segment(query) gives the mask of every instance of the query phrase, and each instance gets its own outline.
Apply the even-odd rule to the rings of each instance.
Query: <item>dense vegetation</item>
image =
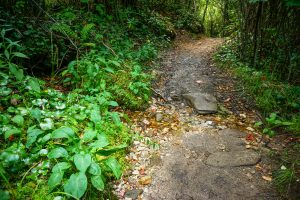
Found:
[[[124,156],[132,138],[136,135],[125,125],[131,122],[121,109],[142,109],[146,106],[150,96],[151,70],[160,48],[165,47],[176,36],[175,29],[185,29],[193,33],[205,33],[206,35],[227,37],[228,41],[216,56],[216,60],[224,67],[230,66],[244,80],[248,90],[254,96],[258,106],[266,118],[263,127],[264,133],[273,136],[279,131],[291,133],[296,138],[300,132],[300,89],[299,85],[300,69],[300,21],[299,2],[295,0],[242,1],[232,0],[150,0],[71,0],[12,0],[0,0],[0,27],[1,32],[0,45],[0,150],[0,199],[56,199],[72,197],[76,199],[114,198],[109,191],[109,182],[114,178],[119,179],[126,166]],[[300,158],[285,159],[285,169],[277,171],[279,190],[285,192],[296,179]],[[298,142],[294,147],[295,151],[300,148]]]
[[[172,25],[167,18],[147,10],[139,11],[133,7],[128,7],[124,4],[110,3],[69,2],[41,1],[6,1],[1,8],[1,41],[0,45],[1,81],[1,116],[0,172],[1,178],[0,199],[41,199],[52,199],[57,196],[93,199],[101,197],[112,199],[107,183],[114,178],[119,179],[125,166],[124,160],[126,149],[134,135],[122,122],[128,122],[126,115],[121,112],[119,107],[134,109],[142,109],[149,100],[151,75],[145,73],[151,64],[151,60],[157,56],[157,47],[167,44],[170,37],[175,37]]]
[[[289,142],[282,145],[287,147],[283,151],[275,153],[274,159],[279,161],[279,169],[274,171],[273,176],[274,178],[273,183],[284,198],[299,199],[299,188],[300,166],[299,142],[300,130],[300,88],[299,84],[300,70],[300,11],[300,2],[289,0],[285,1],[281,0],[263,1],[257,0],[245,1],[222,1],[228,3],[227,10],[224,20],[225,35],[229,36],[227,41],[215,57],[215,59],[219,65],[231,70],[242,82],[245,87],[245,92],[251,94],[255,101],[257,106],[265,120],[255,124],[262,129],[262,133],[269,137],[273,137],[277,135],[286,135],[285,138],[289,137]]]

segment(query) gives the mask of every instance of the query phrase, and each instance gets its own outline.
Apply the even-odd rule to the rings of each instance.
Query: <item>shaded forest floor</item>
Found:
[[[271,185],[272,177],[272,162],[269,157],[271,150],[266,144],[259,131],[254,128],[254,123],[260,119],[260,114],[256,111],[253,101],[244,91],[236,77],[229,73],[219,69],[212,63],[212,56],[218,46],[222,44],[222,39],[202,38],[193,38],[186,34],[179,35],[173,47],[163,54],[160,68],[156,70],[157,78],[153,85],[154,96],[148,109],[143,112],[128,113],[134,120],[133,129],[141,133],[142,137],[136,137],[130,153],[127,158],[132,165],[132,170],[125,174],[122,180],[116,184],[115,190],[120,199],[133,199],[279,199]],[[201,115],[197,109],[197,94],[209,94],[209,98],[216,98],[217,102],[211,101],[217,105],[217,113]],[[185,94],[192,95],[196,94],[196,98],[191,101]]]

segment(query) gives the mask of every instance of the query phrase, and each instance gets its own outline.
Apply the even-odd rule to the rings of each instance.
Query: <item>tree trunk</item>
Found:
[[[205,19],[206,15],[209,2],[209,0],[206,0],[206,3],[203,15],[202,23],[204,24]]]
[[[258,32],[262,10],[263,3],[260,1],[258,6],[256,18],[255,24],[254,35],[253,41],[254,45],[253,52],[253,62],[252,64],[255,68],[256,66],[257,61],[258,47]]]

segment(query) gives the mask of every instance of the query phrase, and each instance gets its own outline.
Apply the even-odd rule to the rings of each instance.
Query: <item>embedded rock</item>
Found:
[[[241,151],[221,152],[217,152],[210,154],[206,161],[206,164],[210,166],[219,167],[234,167],[245,166],[249,166],[257,164],[260,160],[261,158],[259,154],[254,151],[250,150],[243,150],[245,151]]]
[[[213,95],[205,93],[187,93],[189,94],[184,94],[182,95],[184,99],[188,102],[188,104],[192,107],[200,114],[205,114],[216,113],[217,111],[217,101],[215,97]]]

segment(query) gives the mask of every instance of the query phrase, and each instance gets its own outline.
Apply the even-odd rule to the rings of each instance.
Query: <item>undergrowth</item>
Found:
[[[297,191],[299,187],[300,171],[299,143],[300,131],[300,87],[298,86],[282,82],[266,71],[259,71],[238,60],[231,44],[226,44],[220,48],[214,59],[219,66],[231,71],[236,76],[237,76],[245,88],[246,92],[250,94],[256,103],[257,107],[265,118],[264,122],[257,122],[256,125],[262,128],[262,133],[271,137],[275,136],[278,134],[287,134],[291,136],[291,138],[295,138],[284,151],[279,154],[276,158],[282,167],[273,173],[274,178],[273,182],[275,186],[282,195],[287,198],[297,195]]]
[[[67,199],[71,197],[75,199],[115,199],[111,191],[110,181],[120,178],[127,165],[124,158],[133,134],[123,122],[128,122],[125,114],[116,111],[124,109],[143,109],[147,104],[150,97],[150,83],[152,76],[147,72],[157,54],[158,48],[168,44],[169,38],[174,36],[172,25],[167,18],[155,13],[141,15],[140,11],[129,8],[120,9],[117,16],[107,14],[102,4],[97,4],[94,12],[82,8],[70,7],[53,11],[42,19],[48,22],[41,26],[33,21],[16,23],[14,16],[10,17],[1,25],[0,60],[1,67],[0,78],[0,150],[0,199]],[[37,73],[32,65],[40,54],[48,63],[40,62],[36,65],[44,66],[43,73]],[[28,74],[40,75],[50,70],[52,83],[46,82],[42,79]],[[22,35],[18,35],[18,29],[28,31]],[[37,40],[41,41],[37,46],[32,43]],[[58,85],[61,90],[52,89]],[[6,12],[0,16],[10,16]],[[23,9],[22,5],[18,5],[18,9]],[[35,35],[37,26],[39,34]]]
[[[297,135],[300,133],[299,125],[300,113],[300,87],[281,82],[276,79],[266,72],[256,70],[244,64],[237,59],[233,51],[227,46],[223,46],[215,57],[215,59],[221,67],[225,67],[231,69],[237,77],[239,77],[245,86],[247,91],[252,95],[256,102],[257,106],[262,113],[267,119],[274,118],[274,120],[266,120],[266,122],[274,123],[279,125],[286,126],[285,129],[290,131]],[[278,124],[281,122],[290,122]]]

